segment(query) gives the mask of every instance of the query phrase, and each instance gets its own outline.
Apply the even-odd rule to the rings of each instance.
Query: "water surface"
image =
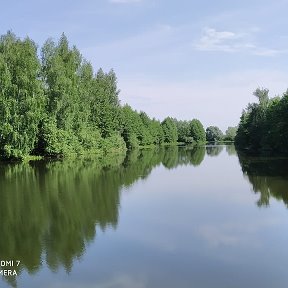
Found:
[[[200,288],[251,287],[287,287],[288,252],[286,248],[288,237],[288,184],[287,159],[238,156],[233,146],[209,146],[197,148],[171,147],[153,150],[134,151],[124,159],[119,159],[106,163],[90,160],[54,162],[32,162],[24,164],[0,164],[0,171],[0,260],[21,260],[20,266],[11,268],[17,271],[18,276],[2,277],[0,287],[59,288],[92,288],[196,287]]]

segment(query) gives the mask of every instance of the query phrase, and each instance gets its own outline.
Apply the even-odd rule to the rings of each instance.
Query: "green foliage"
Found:
[[[257,88],[253,93],[253,95],[257,97],[259,102],[259,105],[262,107],[267,107],[267,106],[269,102],[269,95],[268,97],[269,90],[265,88]]]
[[[164,142],[164,137],[162,127],[159,121],[154,119],[150,119],[144,111],[139,113],[131,108],[127,103],[121,110],[121,119],[122,125],[121,130],[121,134],[125,142],[128,149],[137,148],[140,146],[154,145],[154,144],[158,145]]]
[[[139,128],[141,124],[141,120],[137,112],[132,109],[129,105],[125,105],[122,109],[121,111],[122,119],[122,132],[121,134],[125,142],[128,149],[134,148],[138,148],[140,143],[139,139],[140,137],[140,133]]]
[[[223,140],[223,138],[224,136],[222,131],[216,126],[210,126],[206,128],[206,140],[209,142],[215,142]]]
[[[160,121],[156,120],[157,119],[152,119],[152,121],[150,123],[150,132],[153,138],[153,143],[157,145],[162,144],[164,141],[164,134]]]
[[[95,77],[91,64],[84,60],[78,50],[74,47],[70,48],[66,37],[63,33],[57,45],[51,40],[46,41],[42,49],[42,74],[45,90],[45,94],[48,100],[47,109],[47,116],[42,123],[38,146],[38,153],[53,155],[67,155],[72,153],[81,154],[97,154],[119,149],[124,152],[126,148],[123,145],[123,139],[119,139],[119,121],[120,109],[118,96],[117,81],[115,74],[112,69],[109,73],[105,73],[100,68]]]
[[[197,119],[193,119],[189,124],[190,130],[190,137],[191,137],[198,143],[204,143],[206,139],[206,134],[203,126],[201,122]]]
[[[44,102],[42,84],[38,77],[40,70],[40,64],[38,59],[36,45],[28,37],[22,41],[9,31],[8,33],[0,38],[0,154],[6,158],[21,158],[30,153],[33,149],[37,138],[39,122],[43,116]]]
[[[179,120],[181,121],[176,121],[176,123],[178,134],[178,141],[180,142],[187,143],[191,143],[193,142],[193,138],[191,137],[189,121],[183,121]]]
[[[139,113],[127,105],[121,106],[118,96],[120,92],[117,86],[117,77],[112,69],[107,74],[100,68],[95,75],[91,64],[85,60],[75,46],[71,47],[66,36],[62,34],[58,42],[48,39],[44,44],[41,50],[41,57],[39,61],[37,47],[29,38],[23,40],[18,39],[13,33],[9,32],[0,38],[0,157],[7,159],[15,158],[23,159],[30,155],[55,157],[59,158],[71,155],[85,155],[90,154],[105,155],[115,151],[121,152],[141,146],[159,145],[163,143],[175,143],[179,141],[189,143],[204,142],[203,133],[204,129],[199,120],[185,121],[178,121],[169,117],[162,122],[150,117],[144,112]]]
[[[235,127],[228,127],[225,133],[224,138],[225,141],[234,141],[236,136],[237,130],[239,128]]]
[[[78,77],[76,73],[80,66],[81,62],[81,58],[80,54],[76,48],[70,49],[66,36],[63,33],[57,45],[51,40],[46,41],[42,49],[42,73],[45,86],[45,94],[48,100],[47,111],[56,118],[57,127],[66,130],[73,129],[74,116],[78,111]]]
[[[284,93],[281,98],[277,97],[270,99],[268,97],[268,89],[257,89],[253,94],[259,99],[259,103],[249,104],[247,108],[243,112],[241,116],[239,125],[235,139],[236,146],[240,149],[245,149],[251,151],[268,151],[272,153],[281,153],[288,154],[288,118],[287,114],[288,104],[288,92]]]
[[[174,120],[175,124],[176,123],[178,135],[178,141],[183,143],[190,144],[204,143],[206,139],[206,136],[204,128],[202,124],[199,120],[195,119],[194,119],[190,121],[182,121]]]
[[[91,120],[99,129],[102,137],[105,138],[112,135],[115,131],[119,130],[120,126],[119,118],[120,116],[120,106],[118,97],[119,91],[117,87],[117,79],[115,74],[113,70],[108,73],[104,73],[102,69],[99,69],[93,82],[93,95],[91,103]]]
[[[152,120],[149,118],[145,112],[141,111],[139,114],[139,116],[141,120],[141,136],[142,134],[141,140],[141,144],[144,146],[154,144],[154,140],[152,134],[153,133],[151,125]]]
[[[163,130],[164,138],[164,142],[167,143],[176,143],[178,138],[178,134],[177,129],[175,122],[172,118],[168,117],[166,118],[165,118],[161,124]]]
[[[126,145],[124,140],[119,134],[115,133],[104,139],[102,141],[102,148],[104,152],[105,155],[113,153],[114,154],[118,152],[126,152]]]
[[[81,66],[81,56],[78,50],[74,46],[71,50],[66,36],[63,33],[57,45],[51,40],[47,40],[42,49],[42,77],[45,89],[45,95],[47,98],[46,117],[42,123],[37,150],[36,152],[41,154],[56,155],[65,155],[75,153],[81,154],[83,149],[77,136],[77,133],[83,126],[88,124],[86,119],[85,124],[81,118],[83,107],[83,103],[80,91],[81,83],[79,75],[77,73]]]

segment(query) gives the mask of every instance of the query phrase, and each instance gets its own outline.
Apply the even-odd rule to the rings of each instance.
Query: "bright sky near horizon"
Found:
[[[91,62],[96,72],[101,66],[106,72],[113,68],[118,78],[118,86],[121,91],[120,98],[122,104],[127,103],[137,110],[145,111],[149,116],[162,120],[167,116],[190,120],[197,117],[205,126],[216,125],[225,132],[227,126],[234,126],[238,124],[242,109],[250,102],[257,101],[252,94],[257,87],[269,88],[271,97],[285,92],[287,88],[288,70],[287,60],[288,52],[287,12],[288,8],[288,0],[244,0],[240,1],[222,0],[215,1],[201,0],[91,0],[75,1],[11,0],[2,2],[0,14],[0,35],[5,34],[9,29],[19,37],[29,36],[41,47],[45,40],[51,36],[56,42],[64,31],[71,45],[75,45],[86,59]]]

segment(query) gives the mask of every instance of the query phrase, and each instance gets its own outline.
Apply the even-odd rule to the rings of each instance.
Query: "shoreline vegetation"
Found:
[[[91,64],[83,58],[76,46],[70,47],[67,38],[63,33],[56,44],[51,38],[46,41],[41,49],[28,37],[22,40],[9,31],[0,37],[0,159],[11,161],[26,161],[47,158],[60,159],[64,157],[73,157],[78,156],[102,158],[108,155],[125,154],[127,150],[138,148],[162,145],[177,145],[181,143],[196,145],[224,140],[233,141],[236,133],[236,127],[228,127],[225,137],[218,127],[212,126],[205,130],[201,122],[197,119],[182,121],[169,117],[165,118],[162,122],[154,118],[152,119],[143,111],[138,112],[132,109],[128,104],[120,105],[119,95],[120,91],[117,86],[117,77],[112,69],[107,73],[100,69],[95,73]]]
[[[288,89],[281,97],[277,96],[273,98],[269,98],[268,94],[270,90],[257,88],[253,94],[258,98],[258,103],[249,103],[246,109],[243,110],[235,139],[235,145],[238,150],[246,154],[253,154],[257,155],[261,154],[268,155],[288,155]]]
[[[237,150],[248,153],[288,154],[288,91],[281,97],[268,98],[268,89],[256,89],[254,95],[258,98],[259,103],[248,104],[247,108],[243,110],[238,127],[228,127],[225,134],[216,126],[210,126],[205,129],[200,121],[196,119],[185,121],[167,117],[162,121],[149,117],[145,112],[133,110],[128,104],[121,105],[119,98],[120,91],[117,86],[117,78],[115,72],[111,70],[107,73],[100,69],[95,73],[91,64],[83,58],[76,46],[70,47],[67,38],[63,33],[57,43],[50,39],[46,41],[41,49],[28,37],[22,40],[9,31],[0,37],[0,160],[17,161],[26,161],[44,159],[61,159],[65,157],[94,157],[100,159],[109,155],[126,154],[127,150],[167,145],[201,145],[214,143],[221,144],[235,142]]]

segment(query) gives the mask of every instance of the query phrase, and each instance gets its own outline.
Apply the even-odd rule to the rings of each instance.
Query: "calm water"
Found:
[[[1,268],[15,270],[18,276],[2,276],[0,287],[55,288],[160,288],[179,287],[212,288],[287,287],[288,279],[287,269],[288,265],[288,163],[287,159],[246,157],[237,155],[233,146],[209,146],[196,149],[171,147],[159,150],[148,150],[134,152],[124,159],[116,159],[102,166],[96,161],[85,160],[57,162],[39,162],[27,164],[0,165],[0,260],[19,260],[21,265]]]

